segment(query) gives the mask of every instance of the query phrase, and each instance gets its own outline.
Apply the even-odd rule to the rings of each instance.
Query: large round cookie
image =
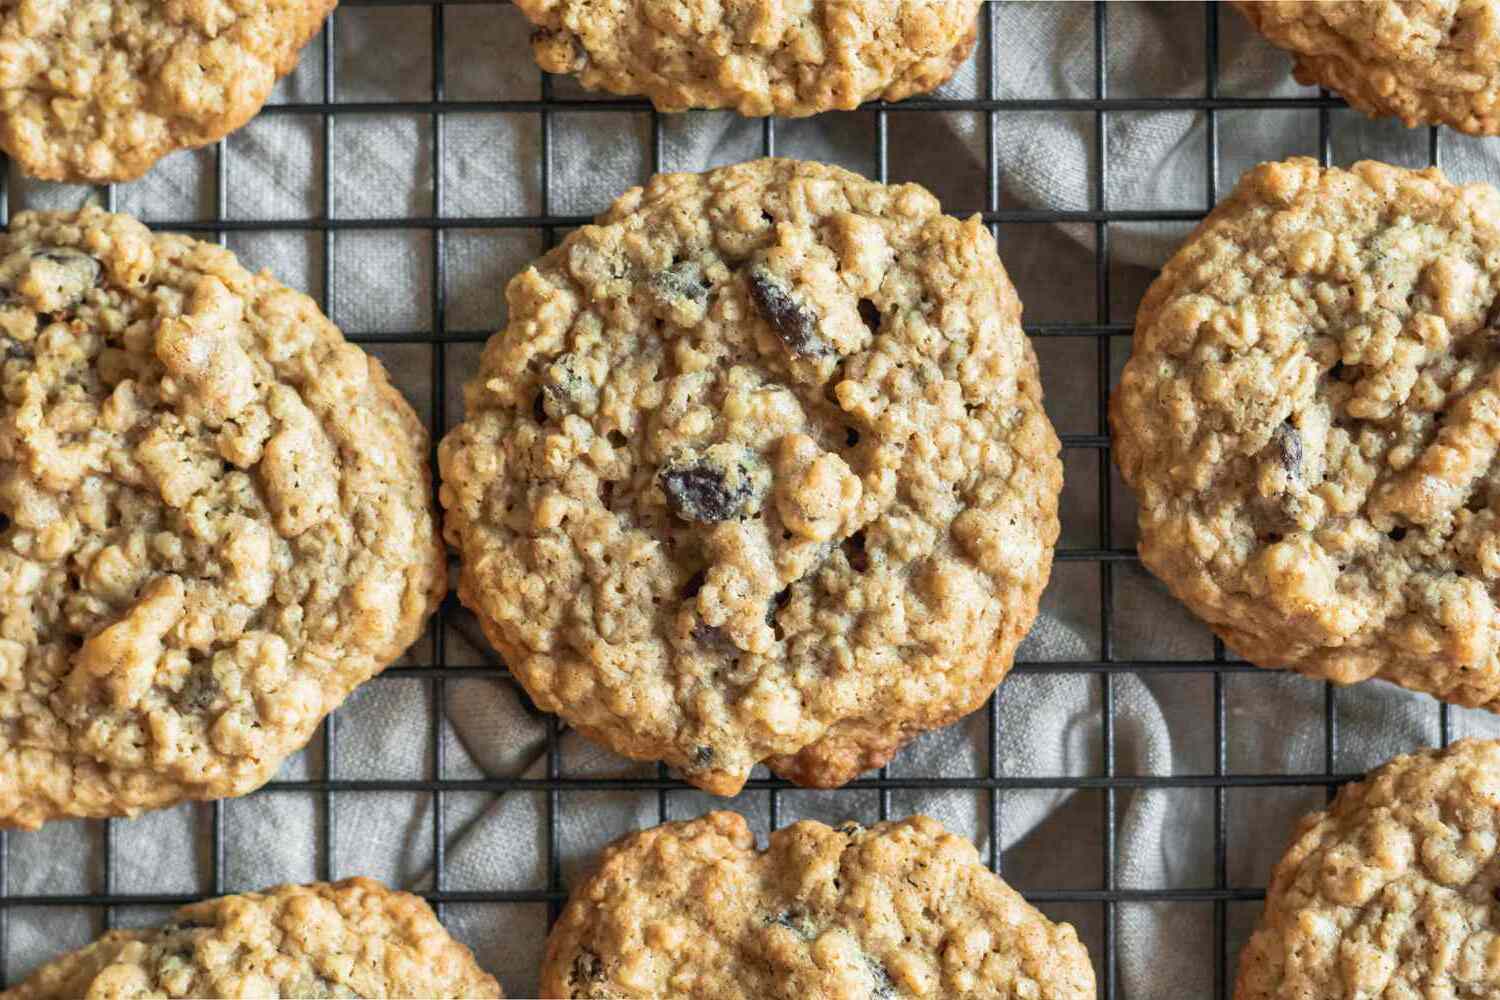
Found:
[[[668,5],[655,0],[516,0],[518,7],[538,26],[533,43],[538,63],[551,73],[577,73],[584,87],[621,94],[648,96],[661,111],[680,111],[692,108],[730,108],[748,116],[805,116],[836,109],[852,109],[870,99],[898,100],[934,89],[948,79],[974,49],[980,0],[682,0]]]
[[[1367,161],[1342,171],[1300,159],[1253,168],[1171,259],[1139,307],[1134,347],[1110,411],[1119,466],[1139,497],[1140,557],[1173,591],[1248,660],[1346,683],[1377,676],[1463,705],[1500,708],[1500,351],[1500,193],[1485,185],[1453,186],[1437,170],[1410,171]]]
[[[1462,741],[1450,747],[1399,757],[1342,790],[1327,810],[1304,817],[1289,849],[1275,870],[1259,925],[1241,954],[1236,1000],[1302,1000],[1315,997],[1492,997],[1500,995],[1500,876],[1496,852],[1500,836],[1500,742]]]
[[[74,998],[179,997],[260,997],[305,998],[347,997],[502,998],[498,982],[477,966],[468,948],[451,938],[421,897],[391,890],[368,878],[355,878],[332,884],[284,885],[266,891],[208,900],[180,908],[163,927],[111,931],[90,945],[46,964],[17,987],[0,995],[15,1000],[70,1000]]]
[[[1236,5],[1267,39],[1294,55],[1296,80],[1305,85],[1319,85],[1338,92],[1354,107],[1373,115],[1396,116],[1408,126],[1443,123],[1472,134],[1500,134],[1500,0],[1236,0]]]
[[[935,198],[916,185],[884,186],[831,166],[766,159],[699,175],[664,175],[633,191],[509,284],[509,325],[486,345],[479,374],[466,389],[467,418],[440,446],[447,537],[463,554],[460,594],[537,704],[625,755],[671,762],[695,785],[726,795],[739,790],[757,761],[804,785],[834,786],[884,762],[920,731],[951,722],[980,705],[1007,671],[1050,571],[1061,472],[1058,441],[1043,411],[1034,355],[1020,327],[1020,306],[983,223],[942,216]]]
[[[167,2],[159,0],[0,0],[0,146],[27,173],[43,179],[97,182],[130,180],[141,175],[160,157],[175,150],[214,142],[245,123],[259,110],[279,78],[294,69],[301,47],[315,35],[337,0],[258,0],[252,3]]]
[[[1096,995],[1092,965],[1072,926],[1052,923],[981,863],[973,845],[924,815],[864,828],[849,822],[835,829],[809,820],[772,832],[768,849],[759,853],[746,822],[736,813],[716,812],[690,822],[668,823],[626,838],[605,849],[601,869],[577,887],[548,940],[542,971],[542,995],[551,998],[697,997],[729,1000],[792,997],[892,1000],[897,997],[1002,998],[1037,1000],[1091,1000]]]
[[[32,827],[51,817],[127,815],[187,799],[238,795],[259,787],[356,685],[378,672],[415,640],[447,582],[426,467],[427,434],[377,362],[347,342],[307,297],[242,268],[228,250],[178,235],[154,235],[133,219],[90,208],[76,214],[23,214],[0,241],[0,823]]]

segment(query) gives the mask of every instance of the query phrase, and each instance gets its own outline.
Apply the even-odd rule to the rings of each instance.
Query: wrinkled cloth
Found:
[[[415,407],[439,430],[460,418],[462,380],[476,368],[480,337],[504,325],[503,284],[548,245],[539,230],[478,225],[444,230],[439,247],[430,228],[399,220],[593,214],[654,169],[697,170],[764,154],[764,124],[710,111],[661,118],[657,137],[648,111],[593,111],[575,103],[551,113],[551,170],[543,205],[541,116],[531,110],[446,114],[439,158],[431,114],[357,111],[334,116],[328,147],[318,113],[266,112],[225,142],[223,209],[230,220],[391,219],[390,226],[325,234],[290,225],[225,234],[241,259],[323,299],[336,323],[384,360]],[[1021,891],[1124,890],[1212,889],[1217,885],[1214,788],[1076,787],[1105,773],[1106,743],[1116,776],[1212,775],[1216,768],[1214,675],[1168,663],[1201,664],[1215,655],[1211,634],[1135,562],[1060,561],[1018,668],[1001,688],[993,735],[987,710],[917,741],[889,765],[891,778],[990,776],[1028,779],[1026,789],[909,789],[776,792],[776,820],[872,821],[924,811],[998,855],[1004,876]],[[548,919],[549,821],[556,822],[560,884],[571,885],[607,841],[644,825],[727,807],[743,812],[763,837],[771,825],[772,794],[754,789],[726,802],[684,786],[661,798],[655,790],[565,790],[553,816],[545,791],[449,790],[442,795],[443,892],[528,894],[519,903],[448,902],[441,916],[514,997],[534,993]],[[555,763],[547,757],[548,724],[500,677],[454,674],[441,687],[444,724],[434,740],[433,687],[420,679],[384,677],[364,685],[336,715],[333,760],[321,735],[277,780],[410,781],[456,779],[572,777],[656,777],[657,767],[625,761],[564,729]],[[223,803],[224,891],[361,873],[413,890],[433,890],[434,798],[424,790],[335,791],[329,816],[321,794],[290,788]],[[1437,703],[1377,682],[1335,693],[1336,753],[1327,758],[1325,686],[1283,673],[1235,668],[1222,676],[1227,773],[1350,774],[1441,737]],[[1218,111],[1218,177],[1209,179],[1206,115],[1185,110],[1114,111],[1104,117],[1108,211],[1200,213],[1253,162],[1319,152],[1321,114],[1306,109]],[[1108,225],[1108,301],[1098,302],[1095,224],[1024,218],[999,226],[1000,250],[1034,325],[1130,323],[1141,293],[1192,222],[1125,221]],[[324,33],[272,99],[279,103],[423,101],[431,99],[433,27],[429,8],[345,6],[334,18],[334,80],[323,80]],[[1093,111],[1003,110],[993,115],[996,206],[1005,213],[1096,208],[1096,115]],[[1093,4],[1005,4],[993,5],[994,97],[1025,100],[1096,97]],[[1114,98],[1203,96],[1207,91],[1203,4],[1108,4],[1104,92]],[[1118,995],[1133,1000],[1209,995],[1215,979],[1214,903],[1142,901],[1117,906]],[[889,111],[883,117],[889,179],[925,182],[958,215],[989,206],[985,113]],[[112,824],[111,888],[119,894],[190,895],[214,892],[213,805],[193,804]],[[465,3],[444,10],[446,99],[531,102],[543,96],[523,17],[509,7]],[[1325,788],[1293,777],[1287,785],[1225,791],[1225,885],[1262,888],[1299,815],[1325,802]],[[9,893],[54,895],[105,891],[105,824],[59,822],[39,832],[9,834]],[[1067,449],[1062,549],[1129,548],[1134,542],[1133,500],[1092,446]],[[171,155],[141,181],[115,189],[115,207],[154,221],[213,220],[220,201],[215,149]],[[1100,434],[1100,347],[1092,336],[1036,338],[1050,412],[1061,434]],[[869,110],[774,124],[777,154],[823,159],[878,177],[881,116]],[[1289,77],[1290,62],[1225,9],[1218,11],[1220,97],[1316,97]],[[103,929],[98,910],[54,906],[9,909],[5,968],[12,981],[57,951],[81,945]],[[1326,115],[1333,162],[1372,158],[1425,166],[1430,134],[1338,109]],[[451,604],[445,636],[424,638],[404,664],[498,665],[471,618]],[[1442,131],[1442,166],[1460,180],[1500,178],[1496,145]],[[1047,914],[1074,922],[1103,974],[1105,907],[1100,902],[1039,902]],[[26,181],[11,171],[10,206],[75,208],[90,189]],[[988,97],[982,51],[939,94],[960,99]],[[1261,904],[1227,903],[1229,974]],[[1453,709],[1451,735],[1500,736],[1495,716]],[[1086,669],[1105,657],[1169,665],[1161,670]],[[159,920],[163,907],[120,907],[118,925]],[[439,310],[451,343],[438,359],[426,342]],[[1117,376],[1130,344],[1116,336],[1105,368]],[[558,77],[550,94],[574,102],[590,96]],[[1111,475],[1110,509],[1101,513],[1099,476]],[[1117,830],[1115,858],[1105,859],[1106,823]],[[1100,607],[1106,584],[1113,604],[1106,636]]]

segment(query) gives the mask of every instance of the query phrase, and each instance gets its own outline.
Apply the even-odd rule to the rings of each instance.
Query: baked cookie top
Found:
[[[309,298],[241,267],[228,250],[179,235],[154,235],[133,219],[88,207],[77,214],[22,214],[0,241],[0,825],[36,826],[50,817],[126,815],[182,800],[242,794],[267,781],[285,757],[303,746],[324,714],[413,643],[447,583],[426,464],[427,435],[378,362],[347,342]]]
[[[805,116],[836,109],[851,109],[870,99],[898,100],[934,89],[950,78],[974,48],[980,0],[680,0],[669,5],[653,0],[516,0],[517,5],[537,27],[532,43],[538,63],[550,73],[576,73],[584,87],[621,94],[648,96],[662,112],[695,108],[731,108],[746,116]]]
[[[509,325],[487,343],[478,376],[466,387],[466,419],[440,446],[447,537],[464,557],[459,591],[537,704],[624,755],[670,762],[697,786],[734,794],[759,760],[801,784],[836,786],[885,761],[919,731],[948,723],[981,704],[1009,668],[1016,645],[1034,619],[1058,529],[1059,443],[1044,413],[1034,355],[1020,325],[1021,308],[982,221],[949,218],[922,187],[880,185],[838,168],[789,160],[763,160],[696,175],[663,175],[625,194],[595,225],[583,227],[508,285]]]
[[[85,996],[102,1000],[135,997],[353,997],[502,998],[498,982],[478,967],[468,948],[451,938],[422,898],[391,890],[371,879],[355,878],[332,884],[284,885],[266,891],[211,899],[181,908],[160,928],[111,931],[87,947],[50,962],[3,996],[15,1000],[67,1000]]]
[[[1466,740],[1448,747],[1399,757],[1371,773],[1364,781],[1344,787],[1327,810],[1304,817],[1288,851],[1275,870],[1258,927],[1241,954],[1236,1000],[1320,997],[1488,997],[1500,995],[1500,963],[1496,957],[1500,928],[1500,877],[1495,847],[1500,839],[1500,742]]]
[[[1295,59],[1294,76],[1303,85],[1319,85],[1338,92],[1350,105],[1369,114],[1399,117],[1406,125],[1445,124],[1471,134],[1500,134],[1500,1],[1485,0],[1236,0],[1236,5],[1267,40],[1291,53]]]
[[[1140,554],[1146,565],[1242,655],[1263,666],[1284,667],[1345,683],[1378,677],[1461,704],[1500,709],[1500,462],[1500,227],[1500,194],[1487,185],[1454,186],[1435,170],[1411,171],[1372,162],[1326,171],[1307,158],[1253,168],[1175,254],[1140,305],[1132,355],[1113,400],[1111,415],[1120,469],[1139,497]]]
[[[835,829],[809,820],[772,832],[768,849],[760,853],[742,816],[717,811],[692,822],[673,822],[627,837],[604,850],[601,870],[578,886],[548,939],[542,972],[542,995],[557,998],[617,998],[689,996],[724,1000],[798,996],[845,1000],[893,1000],[900,997],[988,997],[1035,1000],[1094,1000],[1096,984],[1088,955],[1070,924],[1053,924],[982,864],[973,845],[924,815],[864,828],[849,822]]]
[[[0,0],[0,146],[27,174],[48,180],[100,182],[134,180],[167,153],[216,141],[248,121],[260,109],[278,79],[295,68],[299,51],[316,33],[337,0],[262,0],[218,4],[209,0]]]

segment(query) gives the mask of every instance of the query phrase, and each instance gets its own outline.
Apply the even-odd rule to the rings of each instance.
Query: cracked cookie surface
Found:
[[[968,57],[974,46],[980,0],[675,0],[517,0],[518,7],[538,26],[532,43],[538,63],[549,73],[576,73],[585,87],[626,95],[647,95],[664,112],[694,108],[731,108],[746,116],[805,116],[836,109],[851,109],[870,99],[900,100],[941,86]]]
[[[353,878],[334,884],[284,885],[266,891],[212,899],[180,908],[162,927],[111,931],[89,946],[48,963],[3,996],[15,1000],[43,1000],[82,997],[111,1000],[133,997],[189,997],[380,998],[384,997],[501,998],[499,983],[477,966],[468,948],[451,938],[422,898],[390,889],[368,878]]]
[[[0,825],[35,826],[52,817],[126,815],[180,801],[242,794],[262,785],[354,687],[378,672],[416,639],[447,583],[426,462],[427,435],[378,362],[347,342],[308,297],[242,268],[228,250],[185,237],[153,234],[133,219],[90,208],[75,214],[23,213],[0,241]]]
[[[1422,124],[1445,124],[1471,134],[1488,135],[1500,134],[1500,0],[1236,0],[1235,4],[1266,39],[1293,54],[1296,81],[1337,91],[1352,106],[1373,115],[1396,116],[1410,128]]]
[[[671,763],[700,788],[733,795],[758,761],[802,784],[834,787],[883,762],[921,731],[949,723],[981,705],[1009,668],[1017,644],[1034,619],[1058,531],[1059,443],[1043,410],[1034,354],[1020,326],[1020,306],[982,221],[948,218],[923,188],[877,184],[835,167],[768,159],[696,175],[659,175],[509,283],[509,325],[486,345],[478,376],[466,388],[466,418],[440,446],[447,537],[464,557],[459,593],[537,704],[623,754]]]
[[[1179,597],[1247,660],[1345,683],[1378,677],[1470,707],[1500,708],[1500,349],[1500,193],[1486,185],[1454,186],[1435,170],[1413,171],[1365,161],[1346,171],[1298,159],[1253,168],[1168,263],[1140,306],[1131,358],[1113,400],[1111,415],[1119,467],[1139,498],[1140,557]]]
[[[1344,787],[1327,810],[1305,817],[1273,874],[1260,923],[1241,954],[1236,1000],[1298,1000],[1309,997],[1489,997],[1500,995],[1500,872],[1495,851],[1500,840],[1500,742],[1464,740],[1444,750],[1427,750],[1394,759],[1361,781]]]
[[[849,822],[835,829],[809,820],[772,832],[768,849],[760,853],[742,816],[716,811],[697,820],[664,824],[623,839],[605,849],[600,870],[578,886],[549,938],[542,971],[542,995],[554,998],[694,997],[716,1000],[811,997],[833,1000],[893,1000],[906,997],[987,997],[1001,1000],[1092,1000],[1096,990],[1090,959],[1071,925],[1052,923],[982,864],[973,845],[924,815],[864,828]]]
[[[213,143],[245,123],[261,108],[278,79],[294,69],[300,50],[318,31],[337,0],[174,0],[0,0],[0,146],[30,175],[48,180],[101,182],[134,180],[170,151]]]

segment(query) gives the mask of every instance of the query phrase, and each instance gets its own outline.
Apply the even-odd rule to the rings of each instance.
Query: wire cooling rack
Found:
[[[848,793],[877,793],[879,819],[893,815],[892,797],[904,791],[969,790],[982,799],[989,817],[988,862],[1003,870],[1003,812],[1006,793],[1063,789],[1094,794],[1099,801],[1097,836],[1101,878],[1090,888],[1022,886],[1028,898],[1047,911],[1086,916],[1103,997],[1123,996],[1118,959],[1120,907],[1136,904],[1197,904],[1212,925],[1211,996],[1228,997],[1233,984],[1232,907],[1258,908],[1264,886],[1231,884],[1227,862],[1228,796],[1238,789],[1335,787],[1355,775],[1339,771],[1340,721],[1336,689],[1325,685],[1322,712],[1323,767],[1314,774],[1233,773],[1227,743],[1226,679],[1255,669],[1229,658],[1217,641],[1209,658],[1182,660],[1130,660],[1116,654],[1116,575],[1137,558],[1133,549],[1114,543],[1111,512],[1118,510],[1106,420],[1108,389],[1130,333],[1134,302],[1112,309],[1111,228],[1124,223],[1193,223],[1220,197],[1220,116],[1235,111],[1294,111],[1318,116],[1318,153],[1325,164],[1333,160],[1331,115],[1345,107],[1335,96],[1239,97],[1220,95],[1220,9],[1204,4],[1202,51],[1203,94],[1188,99],[1110,96],[1111,3],[1093,5],[1092,97],[997,99],[996,66],[1010,40],[996,37],[996,2],[985,4],[978,50],[978,96],[960,99],[925,97],[861,110],[873,118],[873,176],[895,180],[891,150],[904,116],[963,111],[984,117],[984,216],[1004,247],[1008,227],[1060,223],[1092,230],[1095,315],[1087,321],[1028,324],[1027,331],[1038,344],[1061,339],[1090,347],[1096,376],[1095,427],[1062,435],[1070,469],[1097,462],[1097,545],[1061,547],[1057,570],[1080,564],[1098,575],[1098,658],[1069,661],[1019,661],[1015,674],[1078,674],[1099,686],[1102,757],[1095,775],[1025,777],[1006,774],[998,751],[1000,715],[993,697],[984,709],[989,726],[987,770],[970,777],[906,776],[884,770],[848,785]],[[543,76],[536,100],[467,100],[448,96],[445,24],[456,8],[495,7],[496,16],[518,17],[499,0],[412,4],[396,0],[347,0],[303,59],[321,59],[321,99],[269,105],[262,114],[315,117],[322,129],[322,213],[312,217],[243,219],[229,213],[231,151],[223,141],[212,148],[214,207],[210,218],[167,219],[151,225],[226,242],[243,233],[302,233],[322,242],[321,304],[331,316],[336,288],[334,243],[342,235],[364,230],[418,230],[431,234],[432,289],[426,330],[348,333],[357,344],[430,346],[430,426],[440,431],[452,422],[457,404],[447,389],[452,348],[481,343],[493,329],[459,329],[449,322],[446,244],[459,232],[483,229],[537,234],[546,247],[587,217],[553,212],[554,117],[566,112],[648,115],[651,168],[663,167],[663,120],[642,100],[557,95],[559,83]],[[559,834],[565,794],[586,791],[654,792],[660,819],[668,818],[670,799],[688,789],[661,768],[647,778],[579,778],[564,773],[558,720],[546,716],[545,777],[451,779],[444,732],[448,684],[475,676],[512,684],[498,659],[472,666],[452,662],[449,643],[462,612],[450,594],[430,634],[431,661],[393,666],[372,684],[399,679],[423,684],[429,712],[429,775],[419,779],[347,779],[334,774],[341,711],[331,715],[322,728],[321,773],[306,779],[274,781],[258,794],[311,796],[318,813],[316,875],[325,879],[338,872],[335,798],[376,793],[412,793],[432,797],[430,847],[435,875],[427,896],[438,909],[470,903],[545,906],[550,925],[566,899]],[[349,218],[334,213],[334,131],[352,120],[385,115],[418,116],[431,128],[430,216]],[[444,795],[536,793],[543,797],[545,886],[477,892],[450,888],[445,872],[446,822]],[[454,116],[489,113],[535,116],[540,132],[540,213],[490,216],[451,214],[444,170],[445,128]],[[1185,113],[1205,116],[1205,196],[1201,207],[1167,210],[1118,209],[1105,202],[1111,165],[1105,127],[1109,115]],[[1212,767],[1198,774],[1121,774],[1116,759],[1117,681],[1127,675],[1206,678],[1211,685]],[[1212,884],[1202,887],[1123,888],[1118,873],[1119,799],[1145,789],[1194,790],[1213,796]],[[994,140],[999,117],[1019,114],[1092,116],[1093,145],[1088,207],[1060,212],[1011,206],[1003,201],[1003,165]],[[336,55],[340,17],[380,6],[430,9],[430,38],[401,40],[399,44],[431,45],[431,81],[426,100],[340,100]],[[9,968],[7,938],[42,908],[73,907],[92,914],[96,931],[114,924],[126,908],[177,905],[197,895],[117,891],[117,821],[104,821],[100,828],[99,892],[16,894],[11,847],[22,834],[0,834],[0,986],[22,971]],[[226,804],[209,805],[207,894],[226,891]],[[746,791],[767,797],[771,827],[781,825],[789,783],[756,777]],[[760,124],[760,153],[775,154],[786,123],[768,119]],[[1441,141],[1435,129],[1411,134],[1426,145],[1426,161],[1437,165]],[[1441,742],[1448,743],[1453,729],[1447,706],[1434,706]],[[10,171],[0,209],[9,216],[19,177]],[[1267,838],[1283,843],[1290,830],[1265,830]],[[114,186],[101,190],[106,206],[116,206]],[[1049,408],[1083,403],[1049,398]]]

